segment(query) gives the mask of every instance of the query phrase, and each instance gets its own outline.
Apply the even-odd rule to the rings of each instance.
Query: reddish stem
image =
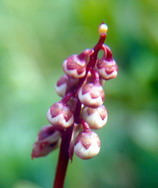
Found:
[[[98,84],[99,82],[100,81],[98,72],[96,70],[92,69],[93,70],[90,70],[92,75],[94,76],[94,84]]]
[[[70,92],[62,98],[61,102],[65,104],[67,104],[67,103],[74,94],[74,92]]]
[[[52,187],[57,188],[63,188],[66,172],[69,160],[69,146],[71,138],[73,127],[72,125],[71,127],[69,127],[64,133],[63,131],[62,137],[62,141],[60,149],[59,157],[57,167],[56,174],[54,182],[54,186]]]
[[[63,188],[64,184],[65,177],[69,160],[69,149],[71,137],[72,136],[73,126],[72,126],[68,128],[62,133],[62,141],[61,143],[59,157],[56,172],[53,188]],[[87,66],[86,75],[81,79],[80,79],[76,92],[76,94],[84,82],[87,76],[89,70],[95,66],[95,61],[96,63],[98,53],[101,48],[103,43],[104,43],[106,36],[104,33],[103,35],[101,35],[99,40],[97,44],[93,47],[94,52],[90,57],[90,58],[89,62]],[[79,116],[81,108],[81,104],[79,100],[78,100],[74,116],[74,119],[75,123],[79,123]],[[68,94],[68,100],[70,96]],[[66,99],[67,101],[67,96]]]
[[[62,141],[61,143],[59,157],[56,172],[54,183],[54,184],[53,188],[63,188],[65,178],[68,164],[69,160],[69,147],[72,134],[73,128],[73,126],[72,126],[67,129],[66,130],[66,131],[62,133]],[[78,114],[80,113],[81,108],[81,104],[79,100],[78,101],[74,116],[75,122],[79,122],[79,118]]]

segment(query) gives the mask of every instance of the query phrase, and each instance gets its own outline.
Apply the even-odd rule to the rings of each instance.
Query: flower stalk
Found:
[[[53,151],[56,147],[60,146],[60,150],[53,187],[54,188],[63,188],[67,169],[69,161],[73,159],[73,154],[75,154],[82,159],[89,159],[97,155],[100,150],[100,140],[97,134],[93,131],[101,128],[107,123],[107,110],[103,104],[105,96],[103,88],[103,82],[116,77],[118,69],[111,52],[110,48],[105,45],[104,44],[107,34],[107,25],[103,23],[99,27],[99,33],[100,37],[98,43],[91,49],[87,49],[78,55],[75,54],[67,58],[63,63],[63,69],[65,73],[58,81],[56,85],[56,92],[63,98],[59,101],[51,106],[47,113],[47,118],[50,123],[50,125],[42,129],[39,133],[38,138],[34,145],[32,152],[32,158],[44,156]],[[101,59],[98,58],[98,53],[101,49],[103,51],[103,55]]]

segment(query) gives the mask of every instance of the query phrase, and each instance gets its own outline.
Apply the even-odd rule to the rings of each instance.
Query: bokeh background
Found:
[[[158,188],[158,72],[158,0],[95,0],[28,0],[1,0],[0,3],[0,188],[50,188],[54,176],[58,153],[58,150],[47,157],[33,160],[32,161],[30,156],[32,145],[36,138],[37,133],[42,126],[47,124],[46,113],[49,106],[59,100],[54,88],[55,83],[59,77],[63,74],[61,66],[64,59],[74,53],[79,53],[86,48],[92,48],[98,40],[98,26],[103,20],[109,25],[109,30],[106,44],[110,46],[112,50],[119,67],[119,74],[117,79],[106,82],[105,86],[106,98],[105,104],[109,113],[109,118],[107,126],[98,131],[102,144],[100,155],[86,162],[74,156],[74,162],[69,166],[65,186],[65,188]]]

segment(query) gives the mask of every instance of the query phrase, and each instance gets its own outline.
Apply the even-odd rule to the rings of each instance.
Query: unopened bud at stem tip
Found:
[[[105,34],[107,34],[108,28],[108,26],[106,24],[102,23],[99,27],[99,29],[98,30],[100,35]]]

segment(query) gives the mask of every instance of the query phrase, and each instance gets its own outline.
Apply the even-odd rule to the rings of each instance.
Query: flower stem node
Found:
[[[47,126],[46,126],[41,129],[38,135],[38,138],[33,147],[32,154],[32,158],[36,158],[45,156],[47,155],[52,151],[58,147],[60,140],[60,136],[61,136],[60,132],[56,130],[54,126],[49,126],[51,125]]]
[[[47,118],[50,123],[54,126],[58,128],[67,128],[71,126],[74,122],[74,118],[73,113],[71,110],[70,106],[67,105],[62,103],[63,102],[58,102],[54,104],[50,107],[50,108],[47,113]]]
[[[75,153],[79,158],[84,159],[88,159],[92,158],[98,154],[100,150],[100,140],[98,136],[95,132],[90,131],[88,132],[81,132],[78,136],[75,143],[74,150]]]
[[[100,35],[105,34],[106,34],[108,30],[108,26],[104,23],[100,25],[98,30]]]
[[[90,128],[93,129],[99,129],[103,127],[107,122],[107,118],[108,116],[107,111],[104,105],[99,106],[101,107],[96,108],[84,107],[81,113],[81,118],[85,120],[89,125]]]
[[[80,89],[78,95],[78,99],[79,97],[80,102],[86,106],[94,108],[96,108],[102,105],[104,100],[104,91],[102,87],[98,82],[97,84],[91,83],[87,83],[83,85]]]

